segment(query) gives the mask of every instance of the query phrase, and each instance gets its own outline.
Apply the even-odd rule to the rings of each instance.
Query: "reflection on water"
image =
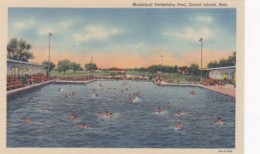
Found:
[[[103,147],[120,148],[124,147],[129,148],[197,148],[235,148],[235,99],[230,97],[226,96],[203,89],[195,87],[157,87],[149,82],[117,81],[103,81],[101,86],[99,82],[91,83],[87,85],[74,85],[50,84],[25,94],[16,95],[8,98],[7,131],[7,147]],[[216,117],[220,117],[223,121],[223,125],[215,125]],[[182,122],[183,128],[179,129],[175,126]],[[161,113],[156,112],[157,107],[163,108]],[[70,114],[75,114],[75,119],[70,119]],[[191,90],[196,92],[195,96],[190,95]],[[181,110],[183,114],[177,115],[177,110]],[[27,122],[30,117],[30,123]],[[132,97],[132,101],[128,100]]]

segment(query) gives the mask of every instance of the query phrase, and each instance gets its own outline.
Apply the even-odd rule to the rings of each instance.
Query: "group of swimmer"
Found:
[[[113,113],[108,111],[105,112],[103,116],[103,113],[99,111],[98,114],[99,119],[100,118],[104,116],[110,118],[112,118]]]
[[[64,97],[68,97],[69,95],[74,96],[75,94],[76,93],[72,91],[71,93],[64,93]],[[58,88],[58,91],[61,92],[63,90],[60,88]],[[71,86],[70,85],[70,87],[71,87]]]
[[[112,112],[106,111],[103,114],[100,110],[97,114],[98,119],[99,118],[104,117],[108,118],[112,118],[113,114]],[[141,93],[140,91],[132,94],[129,93],[128,103],[129,102],[134,103],[134,100],[141,95]],[[184,124],[182,122],[178,122],[175,127],[178,131],[179,130],[184,128]],[[69,115],[69,120],[73,121],[77,119],[77,117],[76,113],[73,113]],[[215,125],[223,125],[223,123],[224,123],[220,117],[217,117],[216,122],[215,120]],[[178,109],[175,114],[177,116],[181,116],[185,114],[181,109]],[[159,106],[157,106],[156,111],[156,112],[160,114],[165,110]],[[85,123],[81,123],[83,124],[79,125],[79,128],[86,129],[90,127]],[[27,117],[25,121],[26,125],[30,125],[32,122],[31,118],[29,117]],[[99,97],[99,94],[98,94],[96,89],[93,89],[93,92],[95,97]],[[166,107],[166,109],[168,109],[172,107],[172,104],[169,102],[167,102]],[[126,90],[128,90],[130,87],[126,81],[124,84],[123,82],[123,86],[127,86],[125,89]],[[195,91],[191,91],[190,94],[190,96],[196,96]],[[49,110],[49,108],[45,107],[46,108],[42,109],[43,111],[48,112]],[[69,94],[71,95],[75,95],[75,93],[73,91]],[[102,87],[104,85],[100,83],[98,87]],[[63,90],[60,88],[57,90],[60,92]],[[65,97],[68,97],[68,94],[65,94]],[[124,93],[124,89],[123,90],[120,91]],[[112,88],[107,88],[110,89]],[[115,87],[114,90],[116,89]]]
[[[76,113],[73,113],[69,115],[69,120],[73,121],[77,119],[77,117]],[[79,128],[86,129],[90,127],[85,123],[81,124],[80,123]]]
[[[180,122],[179,121],[175,127],[177,131],[178,130],[179,130],[184,128],[184,124]],[[217,117],[215,123],[215,125],[223,125],[224,123],[220,117]],[[181,116],[185,115],[185,111],[184,113],[181,109],[178,109],[175,114],[177,116]],[[165,110],[163,109],[159,106],[157,106],[156,111],[159,115],[160,114]],[[167,103],[166,107],[169,109],[169,108],[173,106],[169,103]]]

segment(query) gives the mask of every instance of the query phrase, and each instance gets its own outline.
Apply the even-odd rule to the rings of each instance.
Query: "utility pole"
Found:
[[[203,55],[203,39],[202,37],[199,41],[201,42],[201,79],[203,77],[202,74],[202,69]]]
[[[49,50],[48,63],[48,79],[50,79],[50,46],[51,48],[50,43],[50,39],[53,34],[50,32],[49,33]]]
[[[161,68],[161,73],[162,73],[163,61],[163,55],[161,55],[161,63],[162,61]]]

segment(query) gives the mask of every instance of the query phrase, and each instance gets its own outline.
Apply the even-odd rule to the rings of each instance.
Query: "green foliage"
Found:
[[[85,64],[85,69],[87,70],[94,71],[92,70],[97,70],[97,67],[95,63],[87,63],[89,64]]]
[[[165,73],[174,73],[178,71],[178,67],[176,66],[167,66],[157,65],[154,65],[150,66],[146,68],[140,68],[139,71],[142,72],[157,73],[159,71],[161,71]],[[138,70],[136,67],[134,70]]]
[[[44,69],[46,72],[46,73],[48,77],[48,73],[52,71],[56,66],[55,64],[51,62],[50,63],[47,61],[43,61],[45,62],[42,62],[43,67],[44,65]]]
[[[191,64],[189,68],[188,69],[190,74],[194,76],[196,76],[200,74],[199,66],[196,64]]]
[[[30,60],[28,59],[33,59],[34,58],[32,53],[29,51],[32,47],[31,44],[26,42],[26,40],[20,39],[21,40],[17,40],[17,38],[11,38],[9,42],[8,41],[7,50],[7,58],[9,59],[21,61],[27,62]]]
[[[80,64],[73,62],[71,62],[70,65],[70,69],[72,69],[74,73],[77,71],[81,70],[82,68],[80,65]]]
[[[64,72],[64,73],[70,69],[70,61],[68,60],[62,60],[64,61],[60,61],[58,62],[57,71],[60,72]]]
[[[226,59],[222,59],[218,62],[216,61],[209,62],[207,66],[209,68],[223,67],[230,66],[235,66],[236,64],[236,51],[234,51],[231,56],[230,56]]]
[[[216,61],[211,61],[213,62],[209,62],[207,66],[209,68],[214,68],[219,67],[218,62]]]

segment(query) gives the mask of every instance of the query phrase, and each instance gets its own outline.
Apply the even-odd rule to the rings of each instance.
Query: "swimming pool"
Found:
[[[7,113],[7,147],[79,147],[130,148],[235,148],[235,98],[227,96],[197,87],[156,86],[150,82],[120,81],[98,81],[87,84],[49,84],[43,87],[37,88],[24,94],[15,95],[8,98]],[[98,117],[98,112],[106,113],[106,110],[113,113],[111,118],[106,116]],[[216,117],[222,117],[224,125],[215,125]],[[140,95],[132,102],[128,101],[131,96],[140,91]],[[176,124],[180,122],[183,124],[184,128],[180,130],[176,129]],[[78,117],[74,120],[70,120],[69,117],[74,112]],[[164,109],[162,113],[155,112],[158,106]],[[183,115],[176,115],[176,111],[180,109],[183,111]],[[90,127],[86,129],[79,126],[86,124]],[[26,118],[30,118],[31,122],[26,124]],[[195,96],[190,95],[190,91],[195,91]],[[171,107],[166,106],[169,101]]]

